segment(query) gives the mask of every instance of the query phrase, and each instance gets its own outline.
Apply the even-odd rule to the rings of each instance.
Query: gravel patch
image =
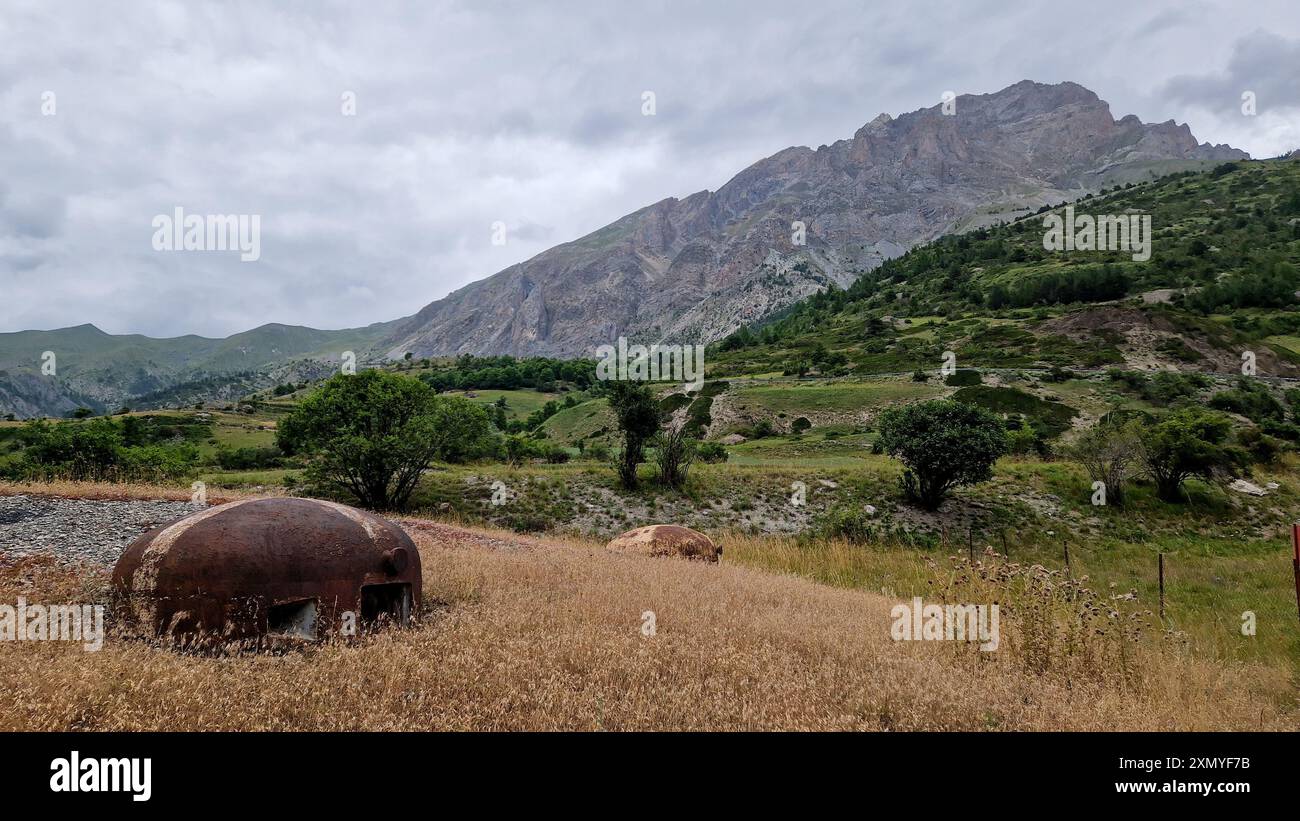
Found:
[[[196,508],[187,501],[150,501],[136,500],[116,501],[18,495],[0,497],[0,553],[15,556],[47,554],[67,562],[86,562],[111,566],[115,563],[127,545],[141,534],[157,526],[193,512]]]
[[[95,564],[112,567],[130,542],[148,530],[194,512],[198,509],[187,501],[74,499],[59,497],[17,495],[0,497],[0,558],[48,554],[62,562]],[[511,539],[425,520],[397,518],[393,520],[413,535],[420,533],[429,534],[439,545],[480,547],[509,550],[527,549],[538,545],[538,540],[523,536]]]

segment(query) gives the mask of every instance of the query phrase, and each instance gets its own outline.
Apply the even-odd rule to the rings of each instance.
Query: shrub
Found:
[[[1284,422],[1271,419],[1264,419],[1260,424],[1261,430],[1267,434],[1294,442],[1300,441],[1300,426],[1290,421]]]
[[[550,522],[545,516],[517,505],[511,505],[504,514],[502,524],[509,529],[519,533],[539,533],[548,529]]]
[[[504,442],[505,456],[507,463],[513,466],[518,466],[539,455],[539,446],[535,440],[516,434],[511,434],[506,437]]]
[[[1294,388],[1289,388],[1284,393],[1285,400],[1292,411],[1293,417],[1300,417],[1300,389]]]
[[[1270,464],[1275,462],[1282,449],[1282,443],[1277,439],[1266,434],[1259,427],[1249,427],[1239,432],[1237,436],[1237,443],[1249,454],[1252,461],[1261,464]]]
[[[962,387],[982,384],[982,377],[980,371],[973,369],[958,369],[944,379],[946,385],[954,387]]]
[[[191,474],[198,461],[198,449],[186,442],[163,444],[145,443],[143,436],[128,441],[123,432],[127,425],[119,425],[107,417],[85,421],[68,421],[52,424],[43,420],[28,422],[18,433],[18,442],[22,447],[21,457],[10,471],[17,477],[37,477],[97,481],[164,481]],[[140,425],[132,416],[123,421]]]
[[[441,397],[422,381],[375,369],[355,374],[337,374],[304,400],[278,425],[277,442],[286,453],[300,452],[315,457],[307,473],[313,481],[348,492],[362,504],[377,509],[404,508],[423,471],[434,461],[460,461],[486,450],[491,440],[486,409],[461,397]]]
[[[278,468],[283,464],[283,457],[281,451],[277,448],[242,447],[237,449],[219,448],[216,455],[217,464],[223,469],[230,470],[248,470]]]
[[[198,450],[191,445],[184,444],[175,446],[151,445],[123,448],[119,477],[142,481],[164,481],[192,474],[198,461]]]
[[[712,441],[707,441],[699,444],[696,449],[696,455],[699,460],[706,463],[722,463],[727,461],[729,457],[729,453],[725,446],[720,442]]]
[[[1126,500],[1126,484],[1138,457],[1138,441],[1142,431],[1142,424],[1134,419],[1115,423],[1100,422],[1080,435],[1069,450],[1069,456],[1083,466],[1093,482],[1103,482],[1108,504],[1123,508]]]
[[[1152,376],[1145,392],[1145,397],[1151,401],[1164,405],[1172,404],[1178,399],[1195,397],[1201,389],[1208,387],[1210,383],[1205,377],[1199,374],[1186,374],[1168,371],[1161,371]]]
[[[567,449],[559,445],[550,445],[545,448],[543,454],[545,461],[551,464],[560,464],[567,463],[570,459],[570,455]]]
[[[1164,420],[1146,428],[1137,439],[1137,452],[1146,473],[1155,482],[1159,498],[1172,502],[1181,501],[1183,481],[1194,476],[1209,480],[1232,473],[1237,461],[1233,453],[1224,446],[1232,427],[1227,418],[1198,408],[1186,408],[1176,412]]]
[[[1073,379],[1079,378],[1079,375],[1073,371],[1063,368],[1058,365],[1053,365],[1048,372],[1042,377],[1044,382],[1057,383],[1064,382]]]
[[[1262,384],[1243,378],[1238,380],[1236,389],[1216,393],[1208,403],[1211,408],[1237,413],[1259,423],[1267,420],[1284,421],[1286,414],[1283,407]]]
[[[554,400],[549,400],[540,408],[534,411],[522,422],[521,426],[523,430],[534,431],[540,428],[542,424],[557,413],[561,408],[560,403]]]
[[[1014,420],[1014,426],[1008,425],[1007,437],[1008,443],[1008,453],[1022,455],[1038,452],[1042,438],[1022,417]]]
[[[681,488],[685,483],[690,466],[695,456],[695,442],[689,439],[680,427],[658,433],[655,438],[655,456],[659,474],[659,481],[662,486],[672,488]]]
[[[660,420],[659,406],[647,385],[625,381],[609,382],[609,404],[614,413],[624,440],[617,467],[620,484],[626,489],[634,489],[637,485],[637,467],[644,459],[644,448],[648,439],[658,431]]]
[[[884,411],[880,417],[880,444],[885,452],[902,462],[905,468],[901,481],[906,496],[926,509],[933,510],[941,504],[947,492],[956,487],[986,481],[991,478],[993,463],[1007,451],[1007,436],[1003,423],[991,413],[975,406],[948,400],[932,400]]]
[[[1181,399],[1195,397],[1201,389],[1208,387],[1210,383],[1207,378],[1199,374],[1162,371],[1150,376],[1141,372],[1112,369],[1106,373],[1111,380],[1121,383],[1124,389],[1156,404],[1167,406]]]
[[[842,539],[850,542],[859,543],[868,541],[872,535],[876,525],[873,517],[860,507],[848,506],[839,506],[828,512],[815,529],[819,537],[829,539]]]

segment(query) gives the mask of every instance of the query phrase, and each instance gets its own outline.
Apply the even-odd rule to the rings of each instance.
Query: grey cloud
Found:
[[[0,267],[19,273],[31,271],[37,268],[44,262],[44,258],[38,254],[22,253],[7,253],[0,256]]]
[[[0,232],[21,238],[48,239],[58,235],[64,222],[65,214],[65,202],[59,197],[33,191],[22,191],[6,195],[0,195]]]
[[[1129,0],[1100,0],[1089,7],[1089,25],[1064,24],[1061,14],[985,0],[902,6],[838,0],[800,6],[772,0],[640,3],[409,3],[375,8],[357,4],[294,4],[252,7],[220,3],[137,2],[110,9],[95,1],[7,0],[0,9],[0,154],[6,166],[0,198],[0,331],[94,323],[112,332],[224,335],[271,321],[327,327],[356,326],[408,315],[435,298],[656,201],[720,186],[745,166],[790,145],[815,146],[847,137],[877,115],[935,105],[944,90],[984,94],[1022,79],[1078,81],[1109,101],[1115,114],[1188,121],[1198,139],[1235,144],[1260,157],[1278,152],[1297,135],[1282,119],[1245,123],[1233,104],[1244,87],[1258,92],[1261,110],[1295,105],[1299,20],[1292,0],[1262,0],[1246,15],[1233,2],[1205,2],[1190,12],[1173,0],[1136,12]],[[152,251],[150,220],[178,205],[193,213],[254,213],[262,216],[262,259],[242,264],[233,253]],[[492,246],[490,225],[499,220],[511,227],[507,246]],[[58,115],[40,117],[40,94],[57,92]],[[641,93],[657,93],[657,115],[641,117]],[[339,110],[345,90],[356,94],[356,117]]]
[[[1163,89],[1172,99],[1188,104],[1197,105],[1222,114],[1234,114],[1240,110],[1242,94],[1247,91],[1255,92],[1259,109],[1274,108],[1300,109],[1300,39],[1289,39],[1271,32],[1257,31],[1235,41],[1225,72],[1201,73],[1177,76],[1169,80]]]
[[[525,223],[511,229],[510,233],[516,238],[531,241],[546,241],[551,239],[554,235],[554,229],[549,226],[541,225],[534,223]]]
[[[1207,13],[1206,5],[1199,3],[1189,2],[1174,8],[1163,9],[1154,14],[1144,23],[1134,31],[1133,40],[1140,40],[1157,35],[1169,29],[1195,22],[1200,15]]]

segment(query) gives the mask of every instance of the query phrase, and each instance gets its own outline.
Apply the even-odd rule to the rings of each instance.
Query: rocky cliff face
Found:
[[[833,283],[843,286],[880,262],[941,234],[989,224],[1112,185],[1248,156],[1230,147],[1198,144],[1184,124],[1145,124],[1132,115],[1115,120],[1105,102],[1078,84],[1046,85],[1025,81],[993,94],[958,96],[953,114],[944,114],[941,105],[892,118],[883,113],[848,139],[815,149],[792,147],[751,165],[718,190],[655,203],[583,238],[556,247],[426,306],[380,343],[387,355],[491,354],[581,356],[621,335],[643,342],[710,342]],[[806,243],[795,242],[795,222],[806,225]]]

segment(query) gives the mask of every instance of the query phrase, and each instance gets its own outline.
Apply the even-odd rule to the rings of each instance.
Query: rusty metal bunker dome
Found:
[[[113,570],[113,588],[120,618],[141,634],[178,638],[204,635],[233,640],[276,635],[313,640],[354,627],[387,621],[404,624],[418,611],[421,594],[421,563],[413,540],[397,526],[368,512],[330,502],[295,498],[241,500],[199,511],[147,532],[128,546]]]

